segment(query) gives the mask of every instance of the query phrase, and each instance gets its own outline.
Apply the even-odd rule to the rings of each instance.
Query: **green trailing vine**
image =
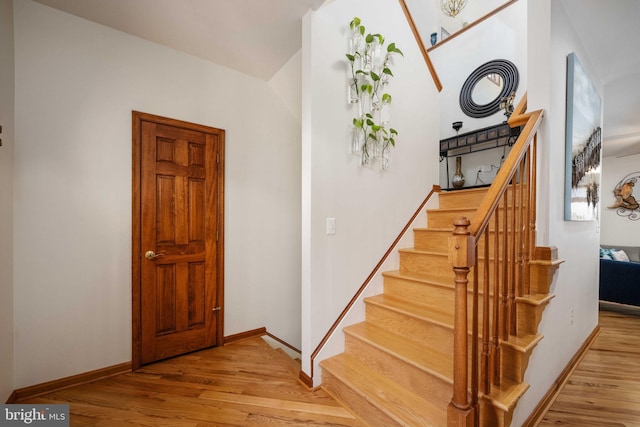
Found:
[[[349,26],[351,31],[349,51],[346,55],[350,65],[351,76],[349,83],[349,103],[358,104],[359,115],[353,119],[353,131],[352,152],[361,153],[363,166],[371,163],[372,157],[379,155],[382,159],[382,169],[388,169],[388,151],[390,146],[395,146],[395,139],[398,133],[395,129],[388,126],[389,118],[389,108],[392,102],[392,96],[385,91],[390,78],[394,76],[390,66],[393,56],[398,54],[404,56],[403,52],[394,43],[390,43],[385,47],[385,38],[380,34],[365,34],[366,30],[359,17],[354,17]]]

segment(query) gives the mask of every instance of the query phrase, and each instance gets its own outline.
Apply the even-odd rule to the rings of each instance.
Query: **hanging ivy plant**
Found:
[[[352,104],[358,104],[358,116],[353,119],[352,152],[361,155],[361,163],[368,166],[374,158],[380,158],[383,170],[388,168],[390,146],[395,146],[397,131],[389,126],[392,97],[386,91],[390,78],[394,76],[391,67],[393,56],[397,55],[404,56],[403,52],[393,43],[389,43],[385,48],[385,38],[380,34],[366,34],[365,26],[361,22],[360,18],[354,17],[349,25],[350,29],[349,51],[346,55],[350,65],[351,75],[348,86],[348,101]]]

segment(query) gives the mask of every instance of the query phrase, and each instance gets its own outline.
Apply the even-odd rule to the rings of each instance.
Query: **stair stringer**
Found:
[[[518,324],[518,336],[510,336],[508,340],[502,341],[500,346],[502,355],[501,366],[503,376],[510,380],[523,385],[521,392],[505,405],[492,394],[481,396],[479,400],[481,426],[509,427],[518,402],[530,386],[523,381],[532,354],[537,345],[544,337],[537,332],[545,309],[555,296],[550,291],[554,276],[563,260],[557,258],[557,249],[553,247],[537,247],[534,256],[538,258],[530,261],[531,268],[530,285],[531,293],[516,298],[516,305]],[[498,394],[503,391],[499,389]]]

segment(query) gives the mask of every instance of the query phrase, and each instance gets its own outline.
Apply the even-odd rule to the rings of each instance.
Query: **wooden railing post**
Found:
[[[453,234],[449,239],[449,262],[453,269],[455,276],[455,309],[454,332],[454,358],[453,362],[454,372],[453,396],[448,408],[448,426],[473,426],[476,418],[477,408],[472,404],[467,390],[469,373],[468,368],[467,293],[468,283],[468,276],[471,267],[475,266],[475,241],[469,231],[470,221],[466,218],[459,218],[454,221],[454,229]],[[471,395],[477,395],[477,390],[472,390]]]
[[[458,218],[453,222],[454,228],[453,235],[449,239],[448,257],[454,273],[455,308],[453,353],[453,396],[448,407],[448,426],[479,426],[480,408],[485,408],[478,400],[492,394],[491,385],[501,385],[503,372],[501,342],[511,340],[511,336],[518,336],[518,328],[516,302],[517,298],[530,291],[530,275],[536,273],[531,267],[531,258],[538,259],[538,254],[534,255],[536,212],[536,177],[537,133],[543,114],[541,110],[525,114],[526,94],[518,108],[518,126],[524,124],[524,128],[472,219]],[[490,222],[494,222],[493,278],[489,275],[490,264]],[[469,280],[468,276],[473,267],[474,278],[472,311],[467,308]],[[483,276],[479,277],[478,243],[484,238]],[[478,354],[480,315],[483,323],[482,338],[482,355]],[[479,283],[483,283],[482,312],[478,311]],[[482,392],[478,383],[482,382]]]

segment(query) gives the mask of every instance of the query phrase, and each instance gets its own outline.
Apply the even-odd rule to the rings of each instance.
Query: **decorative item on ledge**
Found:
[[[458,188],[455,183],[455,175],[461,175],[461,172],[458,174],[458,160],[462,155],[503,147],[511,147],[516,141],[521,131],[520,127],[511,128],[507,123],[500,124],[461,134],[448,138],[440,140],[440,160],[446,160],[446,168],[447,184],[446,189],[450,189],[449,185],[456,189]],[[449,182],[450,178],[448,158],[456,156],[456,171],[453,182]],[[452,125],[457,132],[456,126],[459,122],[454,122]]]
[[[349,61],[351,74],[348,84],[348,103],[358,104],[358,116],[353,119],[353,124],[351,144],[351,152],[360,156],[362,166],[370,165],[374,159],[379,159],[381,168],[385,171],[389,166],[389,155],[390,147],[395,145],[395,139],[398,133],[395,129],[388,126],[390,121],[390,105],[393,98],[385,90],[393,74],[390,68],[393,55],[398,54],[404,56],[401,50],[396,47],[394,42],[389,44],[384,48],[386,39],[380,34],[365,34],[365,27],[356,16],[350,23],[349,53],[345,54]]]
[[[515,92],[511,92],[508,97],[503,97],[500,102],[500,109],[505,110],[504,116],[505,115],[507,119],[506,121],[505,119],[505,123],[507,122],[514,111],[514,108]]]
[[[467,4],[467,0],[441,0],[440,3],[442,11],[447,15],[453,18],[455,18]]]
[[[461,156],[457,156],[456,159],[456,170],[452,178],[452,184],[454,188],[458,189],[463,187],[465,182],[465,179],[463,173],[462,174],[461,161],[462,160]]]
[[[508,124],[503,124],[496,125],[465,133],[441,140],[440,141],[440,156],[449,157],[456,155],[466,154],[504,146],[512,146],[515,142],[521,131],[520,127],[511,128]]]

